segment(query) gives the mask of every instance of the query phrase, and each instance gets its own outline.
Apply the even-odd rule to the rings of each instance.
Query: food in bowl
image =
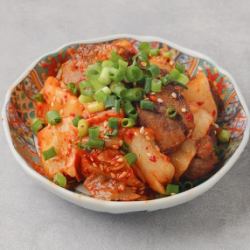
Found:
[[[223,159],[224,153],[230,140],[231,134],[229,130],[219,125],[224,106],[213,83],[204,70],[198,70],[195,74],[191,75],[185,64],[174,61],[175,51],[167,47],[157,48],[146,42],[141,42],[135,47],[132,40],[120,39],[112,42],[80,46],[71,53],[71,57],[62,64],[56,75],[47,77],[41,90],[32,97],[35,104],[35,116],[30,124],[30,128],[36,136],[39,153],[43,168],[41,172],[48,178],[63,188],[74,189],[80,184],[84,186],[91,196],[100,199],[118,201],[129,201],[153,199],[177,194],[195,186],[206,179],[218,169]]]

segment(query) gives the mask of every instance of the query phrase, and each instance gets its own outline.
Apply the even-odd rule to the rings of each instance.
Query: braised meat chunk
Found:
[[[168,84],[161,92],[156,94],[157,102],[155,111],[148,111],[138,108],[138,112],[139,116],[140,124],[146,127],[152,128],[155,132],[156,141],[160,148],[164,152],[173,149],[182,143],[187,137],[191,132],[194,126],[192,114],[181,93],[180,87],[169,85]],[[174,118],[168,117],[166,113],[168,108],[173,108],[176,112],[177,115]]]

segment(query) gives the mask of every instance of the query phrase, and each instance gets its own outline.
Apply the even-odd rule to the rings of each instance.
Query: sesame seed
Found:
[[[172,92],[171,95],[173,98],[177,98],[177,94],[174,92]]]
[[[143,126],[140,128],[140,134],[144,134],[145,130]]]
[[[54,102],[51,102],[51,107],[55,106],[54,105]]]
[[[161,98],[157,98],[157,102],[159,103],[163,103],[163,100]]]
[[[150,156],[151,158],[152,154],[148,152],[146,153],[149,158]]]
[[[172,60],[169,62],[170,66],[174,65],[174,62]]]
[[[112,145],[112,148],[117,149],[120,147],[117,145]]]
[[[149,141],[150,141],[150,137],[148,136],[146,136],[145,139]]]
[[[214,123],[214,127],[219,128],[219,125],[216,123]]]
[[[187,111],[186,108],[182,108],[181,111],[184,113]]]
[[[119,175],[119,179],[124,178],[127,174],[125,171],[123,172]]]
[[[117,162],[123,162],[123,158],[121,157],[120,156],[117,160]]]

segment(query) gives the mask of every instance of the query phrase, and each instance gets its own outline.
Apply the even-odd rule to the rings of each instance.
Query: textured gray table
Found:
[[[214,188],[201,197],[187,204],[166,210],[152,213],[140,213],[120,215],[116,216],[92,212],[75,206],[60,199],[44,190],[23,173],[9,151],[1,127],[0,143],[0,249],[118,249],[250,249],[250,176],[249,161],[250,147],[248,147],[234,167]],[[30,63],[40,55],[69,41],[117,33],[147,34],[161,36],[177,43],[209,55],[233,74],[240,86],[249,106],[250,106],[250,27],[250,4],[249,0],[239,1],[217,0],[197,1],[156,0],[148,1],[123,0],[101,1],[64,1],[0,0],[0,97],[2,101],[8,87]]]

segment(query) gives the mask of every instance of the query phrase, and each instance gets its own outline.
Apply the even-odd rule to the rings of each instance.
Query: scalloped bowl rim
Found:
[[[9,146],[18,163],[20,164],[26,173],[36,180],[49,191],[66,200],[82,207],[99,212],[116,213],[122,213],[142,211],[152,211],[172,207],[189,201],[204,193],[215,185],[230,169],[235,163],[243,151],[247,144],[249,137],[250,126],[249,121],[249,112],[247,106],[235,80],[230,74],[210,58],[203,54],[181,46],[162,38],[153,36],[144,36],[128,34],[118,34],[97,38],[78,41],[68,43],[50,52],[46,53],[32,63],[7,91],[2,112],[3,122],[3,126],[7,140]],[[122,202],[101,200],[70,191],[60,187],[41,175],[26,163],[16,150],[12,142],[7,117],[6,108],[12,92],[12,89],[23,80],[34,67],[41,59],[59,51],[67,46],[78,44],[94,43],[103,42],[121,38],[131,38],[140,41],[156,41],[168,44],[170,46],[187,54],[206,60],[215,66],[221,72],[229,78],[239,98],[239,100],[246,114],[247,119],[247,123],[242,140],[233,154],[221,168],[216,173],[203,183],[189,190],[174,196],[145,201],[132,201]]]

